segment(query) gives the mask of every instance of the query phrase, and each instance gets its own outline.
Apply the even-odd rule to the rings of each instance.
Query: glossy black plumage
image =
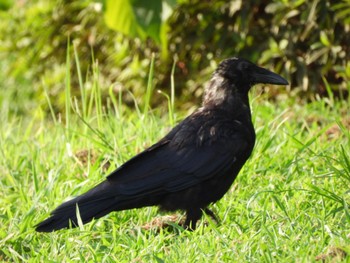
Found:
[[[129,160],[108,176],[106,180],[81,196],[62,204],[52,212],[50,217],[37,225],[36,230],[40,232],[48,232],[71,226],[77,226],[76,210],[78,205],[81,219],[85,223],[103,216],[110,212],[155,205],[167,211],[182,210],[186,211],[185,227],[195,229],[197,220],[202,216],[202,210],[214,216],[207,206],[221,198],[227,191],[251,153],[255,142],[255,134],[251,119],[248,97],[248,92],[251,86],[258,83],[267,83],[279,85],[288,85],[287,81],[278,75],[255,65],[247,60],[236,58],[225,59],[220,63],[206,89],[202,107],[180,123],[162,139],[157,143]]]

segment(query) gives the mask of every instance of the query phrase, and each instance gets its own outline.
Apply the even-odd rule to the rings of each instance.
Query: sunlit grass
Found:
[[[19,118],[10,114],[1,106],[0,147],[0,185],[2,190],[0,196],[0,261],[60,262],[81,261],[104,262],[310,262],[319,257],[334,259],[334,248],[349,254],[350,250],[350,186],[350,164],[349,105],[345,102],[319,100],[308,104],[296,102],[293,98],[273,103],[258,94],[259,88],[252,92],[252,107],[257,136],[257,142],[252,156],[244,167],[231,189],[213,208],[222,220],[218,226],[208,218],[204,218],[195,232],[184,231],[174,226],[168,229],[146,230],[141,227],[161,215],[155,207],[113,213],[80,228],[46,234],[34,232],[34,225],[47,217],[50,211],[69,197],[78,195],[100,182],[118,166],[165,135],[186,113],[174,113],[173,90],[164,96],[164,100],[168,100],[168,113],[163,109],[152,109],[149,104],[152,91],[149,85],[142,105],[135,104],[135,109],[129,109],[123,105],[122,97],[114,94],[111,87],[106,106],[102,105],[98,83],[98,69],[96,64],[92,89],[85,91],[82,80],[80,89],[84,91],[82,98],[70,98],[69,83],[66,90],[69,113],[62,116],[51,107],[50,96],[45,97],[52,113],[46,114],[38,107],[34,115]],[[151,66],[150,77],[154,70]],[[347,259],[340,255],[338,259]],[[67,69],[67,80],[70,73]]]

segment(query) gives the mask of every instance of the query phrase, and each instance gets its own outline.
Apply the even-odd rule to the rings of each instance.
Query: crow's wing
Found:
[[[159,194],[179,191],[188,188],[213,177],[218,176],[232,167],[236,160],[252,150],[244,131],[245,128],[239,123],[231,124],[231,133],[218,136],[210,135],[210,128],[206,129],[202,129],[202,133],[195,127],[186,125],[186,121],[158,143],[141,153],[137,155],[125,163],[110,175],[108,176],[107,181],[111,184],[114,192],[122,195],[131,196],[140,196],[147,195],[152,193]],[[193,132],[193,129],[198,131]]]
[[[36,230],[46,232],[60,229],[69,226],[71,221],[74,227],[79,223],[75,212],[79,206],[80,216],[83,223],[89,222],[94,218],[99,218],[112,211],[127,209],[152,204],[152,198],[164,194],[176,192],[193,187],[211,178],[222,175],[226,175],[229,169],[239,169],[249,155],[254,144],[250,136],[251,129],[237,121],[220,120],[217,115],[210,118],[210,114],[199,114],[193,118],[187,118],[170,132],[164,139],[128,161],[111,174],[107,179],[84,194],[62,204],[53,211],[50,217],[39,224]]]

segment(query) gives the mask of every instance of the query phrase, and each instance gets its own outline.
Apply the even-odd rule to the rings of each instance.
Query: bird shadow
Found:
[[[184,226],[185,221],[185,217],[177,214],[172,214],[174,215],[168,215],[154,218],[152,221],[145,224],[141,226],[141,229],[147,231],[158,233],[164,230],[174,233],[179,234],[187,230]]]
[[[193,232],[193,230],[185,226],[185,216],[176,214],[172,214],[174,215],[168,215],[155,218],[152,221],[145,224],[141,226],[141,229],[147,231],[158,233],[165,230],[165,231],[176,234],[180,234],[184,232]],[[219,225],[220,224],[219,220],[216,219],[218,218],[213,219],[209,214],[205,216],[209,218],[204,219],[204,223],[203,221],[202,223],[205,228],[211,224]],[[198,222],[199,223],[200,219]]]

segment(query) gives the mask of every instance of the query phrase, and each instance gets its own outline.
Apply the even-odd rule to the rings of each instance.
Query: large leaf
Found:
[[[167,51],[167,39],[166,35],[167,29],[166,21],[172,12],[172,8],[176,5],[176,0],[170,0],[166,1],[162,0],[154,0],[150,1],[138,0],[105,0],[105,11],[104,16],[106,24],[111,28],[128,36],[133,37],[138,37],[144,40],[148,37],[152,38],[157,43],[161,45],[163,53]]]
[[[0,0],[0,10],[5,11],[9,9],[13,6],[14,2],[15,1],[9,0]]]

